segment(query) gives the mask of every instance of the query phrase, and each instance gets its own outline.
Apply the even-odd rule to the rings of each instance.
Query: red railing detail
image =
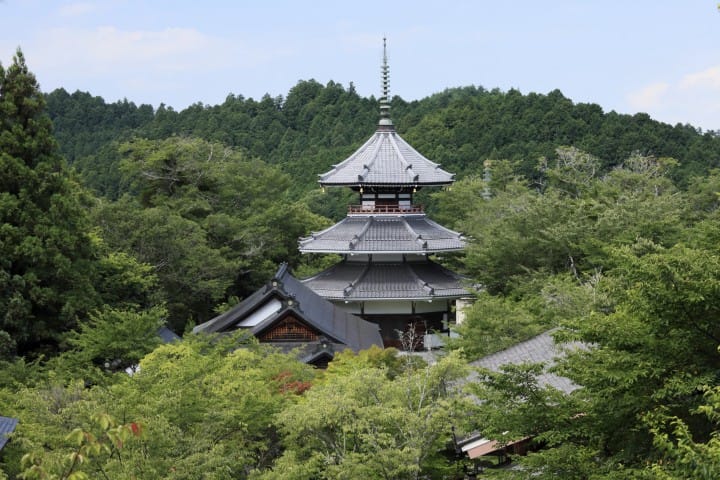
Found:
[[[348,210],[348,214],[403,214],[424,213],[423,205],[411,205],[407,206],[389,205],[377,205],[373,206],[353,205],[349,205]]]

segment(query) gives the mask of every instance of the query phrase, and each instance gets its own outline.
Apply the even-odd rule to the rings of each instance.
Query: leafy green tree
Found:
[[[462,185],[457,194],[451,192],[441,197],[441,211],[456,210],[466,215],[456,225],[472,239],[463,260],[467,272],[493,294],[510,292],[529,277],[567,272],[581,282],[612,266],[605,250],[608,245],[625,245],[641,237],[667,246],[679,241],[681,229],[690,222],[686,203],[667,175],[672,171],[675,160],[633,155],[623,165],[604,175],[599,175],[598,159],[576,149],[560,148],[554,161],[543,159],[540,165],[543,176],[535,181],[541,188],[529,188],[527,180],[512,181],[486,199],[480,193],[481,184]]]
[[[264,469],[279,453],[278,437],[271,418],[297,399],[297,395],[313,377],[312,369],[288,355],[282,355],[256,344],[247,338],[243,347],[242,333],[228,338],[209,338],[189,336],[183,342],[160,347],[141,362],[139,372],[126,382],[114,388],[108,398],[122,399],[122,409],[131,409],[135,418],[146,426],[147,439],[128,452],[132,455],[128,461],[134,470],[154,478],[246,478],[251,471]]]
[[[477,381],[469,386],[469,392],[479,399],[468,419],[472,430],[479,431],[484,437],[506,443],[527,439],[536,445],[546,447],[541,453],[518,459],[526,467],[520,472],[515,472],[501,478],[552,478],[575,479],[591,478],[591,473],[598,471],[598,465],[592,463],[592,457],[598,453],[594,448],[573,442],[578,433],[572,426],[582,429],[582,403],[549,386],[540,384],[538,377],[546,366],[539,364],[526,363],[518,365],[504,365],[499,373],[479,368]]]
[[[716,211],[720,205],[720,170],[715,169],[710,171],[707,175],[691,179],[687,192],[689,203],[690,201],[691,212],[695,215],[701,218]]]
[[[517,183],[485,200],[475,195],[474,207],[463,206],[471,220],[466,220],[473,241],[466,256],[467,267],[487,288],[461,329],[465,335],[458,343],[475,357],[505,344],[502,339],[545,326],[562,325],[561,340],[581,340],[588,347],[572,352],[555,368],[582,387],[569,396],[540,387],[534,379],[538,366],[513,367],[501,373],[484,372],[483,381],[472,392],[482,401],[474,419],[485,435],[500,438],[507,430],[513,439],[531,436],[545,449],[520,460],[532,478],[626,478],[660,472],[677,474],[672,462],[682,462],[681,447],[689,458],[699,459],[709,451],[715,428],[711,418],[703,418],[702,391],[716,381],[720,358],[716,352],[720,339],[717,324],[718,233],[714,194],[715,178],[696,181],[687,197],[669,179],[677,164],[671,159],[632,155],[620,166],[599,176],[598,160],[574,149],[561,149],[555,161],[544,162],[539,192]],[[711,461],[692,466],[713,470]],[[460,197],[473,199],[471,189]],[[521,478],[522,474],[509,474],[509,478]]]
[[[278,416],[286,450],[271,471],[266,472],[261,478],[291,478],[295,479],[328,478],[417,479],[426,474],[441,474],[443,466],[437,455],[449,437],[451,424],[460,411],[453,398],[454,382],[465,374],[465,366],[456,356],[449,356],[430,366],[409,369],[393,378],[387,375],[386,369],[365,365],[370,358],[358,358],[362,366],[354,369],[343,368],[306,392],[297,404],[288,407]]]
[[[328,365],[327,372],[329,378],[348,375],[350,372],[367,368],[375,368],[384,369],[387,375],[390,379],[394,378],[402,372],[406,363],[403,359],[398,356],[398,351],[394,348],[383,348],[373,345],[368,349],[355,353],[348,349],[335,355],[332,362]]]
[[[590,435],[594,435],[605,456],[636,464],[647,458],[653,458],[651,436],[641,421],[642,416],[657,411],[664,411],[690,423],[697,438],[708,438],[709,424],[692,417],[703,396],[698,394],[703,386],[713,384],[720,366],[717,350],[720,339],[716,318],[719,292],[717,278],[720,267],[720,258],[714,253],[678,246],[668,249],[657,248],[637,254],[624,250],[622,275],[615,285],[613,297],[619,299],[613,313],[605,316],[594,314],[589,321],[573,323],[583,341],[600,346],[569,356],[561,371],[584,387],[581,393],[590,402],[587,412]]]
[[[523,308],[521,304],[508,298],[481,293],[475,299],[473,303],[464,313],[466,317],[465,321],[456,328],[460,338],[449,340],[450,348],[457,349],[462,349],[464,356],[470,359],[476,359],[502,349],[513,345],[545,330],[548,326],[539,321],[534,315]]]
[[[98,258],[96,262],[97,276],[94,286],[101,296],[104,304],[113,308],[126,310],[143,309],[149,308],[162,303],[162,297],[158,292],[159,280],[152,266],[146,263],[141,263],[133,256],[124,252],[111,250],[106,241],[94,232],[91,235]]]
[[[547,191],[542,194],[529,189],[523,184],[509,184],[506,191],[500,192],[489,200],[478,199],[468,216],[461,221],[462,229],[472,240],[467,249],[464,261],[469,274],[476,279],[491,293],[506,292],[529,272],[549,272],[568,271],[570,259],[579,257],[578,236],[586,234],[585,224],[578,224],[583,218],[574,217],[571,207],[556,191]]]
[[[67,341],[80,361],[85,364],[94,363],[109,370],[124,370],[129,367],[137,365],[142,358],[160,344],[158,330],[165,322],[167,313],[163,307],[156,307],[147,311],[137,312],[108,308],[91,314],[89,321],[83,323],[78,330],[70,333]]]
[[[696,441],[691,428],[684,420],[660,411],[646,417],[647,422],[654,437],[654,445],[661,453],[661,458],[654,463],[644,477],[666,480],[676,480],[688,478],[703,480],[710,480],[716,478],[720,475],[720,437],[719,418],[720,406],[720,390],[717,386],[711,387],[707,386],[704,393],[705,402],[699,406],[696,413],[705,417],[712,424],[712,433],[703,441]]]
[[[76,428],[66,436],[66,441],[75,447],[62,464],[44,465],[42,456],[34,453],[25,454],[21,461],[21,467],[25,470],[17,477],[24,480],[88,480],[92,478],[87,472],[104,474],[103,467],[97,460],[106,460],[113,456],[119,457],[125,444],[142,433],[142,426],[135,422],[120,426],[111,416],[98,414],[93,417],[99,431],[95,433]],[[96,466],[83,465],[95,462]]]
[[[100,302],[93,284],[93,252],[86,215],[86,202],[80,189],[70,176],[53,137],[50,119],[45,111],[45,102],[34,75],[28,71],[22,52],[18,51],[7,69],[0,68],[0,328],[11,336],[20,353],[55,349],[61,333],[76,325],[77,319]]]
[[[710,414],[714,399],[711,394],[704,403],[702,393],[715,383],[720,366],[718,321],[720,258],[716,252],[677,245],[666,249],[646,241],[613,250],[614,267],[597,286],[605,300],[581,315],[563,321],[565,328],[558,334],[561,341],[575,340],[584,342],[585,348],[570,350],[555,370],[581,387],[568,397],[536,386],[527,367],[514,367],[503,375],[489,374],[491,381],[474,388],[475,395],[484,400],[478,420],[490,434],[511,430],[514,437],[534,436],[546,448],[521,461],[534,478],[589,478],[618,478],[645,475],[649,463],[670,473],[713,468],[714,462],[706,456],[715,436],[717,418]],[[671,465],[659,467],[665,461]]]
[[[258,160],[248,160],[236,150],[196,138],[175,137],[161,141],[138,139],[120,145],[124,180],[131,192],[118,200],[102,202],[93,214],[107,245],[148,264],[156,276],[169,312],[172,326],[180,332],[188,321],[201,322],[211,317],[215,306],[230,296],[242,297],[252,292],[267,280],[284,260],[295,266],[301,261],[296,238],[328,225],[327,220],[310,212],[304,204],[291,200],[286,194],[290,179],[277,169]]]
[[[84,381],[66,382],[52,371],[37,386],[14,389],[0,388],[0,399],[5,413],[21,420],[13,440],[4,448],[5,470],[11,479],[36,465],[35,473],[85,472],[87,478],[220,479],[248,478],[252,472],[265,470],[281,452],[280,438],[273,418],[298,400],[301,393],[311,387],[315,371],[290,356],[262,346],[242,332],[233,335],[218,337],[190,335],[182,341],[160,346],[141,360],[138,370],[131,376],[123,372],[110,374],[111,380],[87,388]],[[100,344],[106,343],[105,333],[115,328],[110,324],[116,312],[111,312],[77,337],[76,346],[88,355]],[[90,458],[74,470],[68,470],[77,453]],[[126,319],[122,323],[141,325]],[[117,441],[122,439],[122,450]]]
[[[197,322],[207,319],[215,304],[219,303],[241,269],[241,259],[234,251],[224,254],[224,250],[211,245],[207,233],[201,225],[164,206],[143,209],[130,198],[124,198],[117,202],[102,205],[94,214],[109,245],[137,258],[150,266],[162,289],[161,299],[165,301],[170,315],[170,323],[175,330],[182,331],[186,322],[191,319]]]

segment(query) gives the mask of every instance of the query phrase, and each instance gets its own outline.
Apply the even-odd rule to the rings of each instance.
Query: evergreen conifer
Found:
[[[52,134],[52,123],[45,110],[45,101],[35,77],[27,68],[23,54],[18,50],[11,65],[5,69],[0,65],[0,332],[5,331],[21,354],[56,349],[60,334],[75,325],[77,318],[98,302],[92,281],[93,257],[82,190],[72,179]]]

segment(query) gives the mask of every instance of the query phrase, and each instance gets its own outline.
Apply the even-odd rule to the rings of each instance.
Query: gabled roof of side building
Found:
[[[547,370],[556,363],[556,359],[564,355],[564,348],[586,348],[581,344],[557,345],[552,336],[554,329],[547,331],[528,340],[470,363],[471,366],[482,367],[494,371],[499,371],[503,365],[529,363],[541,363],[545,365],[545,371],[536,378],[541,386],[551,386],[565,393],[570,393],[580,387],[569,379],[550,372]]]
[[[163,326],[158,329],[157,334],[160,338],[163,343],[170,343],[182,340],[182,338],[176,334],[166,326]]]
[[[239,328],[246,328],[254,335],[259,335],[290,314],[304,322],[338,346],[342,346],[357,351],[367,349],[374,345],[383,346],[378,326],[346,312],[319,296],[301,282],[293,277],[289,271],[287,264],[282,264],[271,281],[237,305],[226,312],[194,328],[192,333],[216,333],[233,331]]]
[[[13,433],[19,421],[17,418],[15,418],[0,416],[0,449],[1,451],[9,440],[9,435]]]
[[[349,216],[333,226],[299,240],[299,249],[303,253],[429,253],[460,250],[465,247],[464,237],[459,233],[446,228],[429,219],[425,214],[419,215],[357,215]]]

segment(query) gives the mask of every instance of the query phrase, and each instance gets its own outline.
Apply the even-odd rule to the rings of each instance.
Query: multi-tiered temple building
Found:
[[[466,295],[458,275],[431,260],[433,254],[462,250],[465,245],[462,235],[438,224],[426,216],[422,206],[413,203],[413,194],[423,187],[443,187],[453,183],[453,176],[415,150],[397,134],[390,116],[389,89],[389,70],[385,51],[382,69],[383,95],[380,101],[380,118],[377,130],[372,137],[348,158],[320,176],[321,187],[347,187],[358,193],[359,204],[349,206],[347,217],[330,228],[301,239],[299,248],[302,253],[335,253],[344,257],[341,262],[311,278],[304,280],[304,284],[321,296],[359,316],[379,325],[385,346],[400,346],[399,332],[415,332],[420,340],[426,332],[447,330],[448,323],[453,319],[455,300]]]

